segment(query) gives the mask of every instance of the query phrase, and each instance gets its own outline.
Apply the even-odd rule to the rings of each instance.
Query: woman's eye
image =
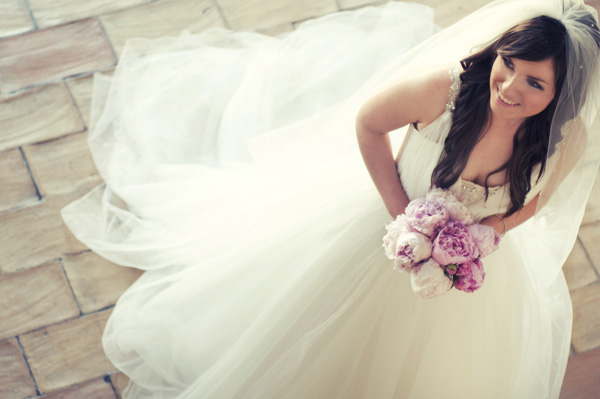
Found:
[[[543,88],[539,83],[534,80],[529,80],[529,84],[530,86],[540,90],[543,90]]]
[[[504,61],[505,66],[512,70],[514,67],[511,61],[506,57],[502,57],[503,63]]]

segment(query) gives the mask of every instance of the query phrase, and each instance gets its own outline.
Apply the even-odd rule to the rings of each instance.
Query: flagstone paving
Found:
[[[99,72],[110,76],[127,39],[134,37],[154,38],[166,35],[178,35],[183,29],[196,33],[214,25],[239,30],[254,30],[272,35],[292,30],[297,22],[345,9],[353,9],[383,2],[370,0],[46,0],[2,0],[0,6],[0,220],[0,399],[46,398],[51,399],[97,399],[120,398],[128,379],[114,368],[102,352],[101,334],[112,307],[123,291],[139,277],[140,271],[115,265],[92,253],[75,239],[60,219],[60,209],[102,182],[85,144],[91,117],[92,74]],[[595,181],[578,239],[564,269],[574,305],[574,320],[571,355],[561,399],[600,397],[600,230],[600,181]],[[484,4],[489,0],[420,0],[416,2],[435,7],[435,23],[445,28]],[[600,10],[600,0],[591,0],[587,2]]]

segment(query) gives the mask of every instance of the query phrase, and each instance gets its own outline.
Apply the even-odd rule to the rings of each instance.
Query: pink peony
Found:
[[[405,213],[409,224],[413,229],[426,235],[432,239],[437,233],[446,223],[449,220],[450,216],[447,210],[436,202],[430,201],[423,198],[419,198],[410,202],[406,208]]]
[[[424,298],[432,298],[440,295],[450,290],[453,284],[453,280],[449,278],[445,275],[444,270],[436,261],[430,258],[430,259],[415,266],[411,271],[411,285],[414,292],[418,295]]]
[[[479,224],[475,224],[468,227],[469,232],[476,246],[477,252],[475,257],[485,257],[493,252],[498,249],[500,238],[499,234],[490,226],[483,225]]]
[[[467,228],[460,221],[449,221],[439,233],[435,239],[432,252],[432,256],[436,261],[442,265],[457,264],[463,263],[474,258],[476,252],[476,248]]]
[[[449,212],[450,219],[459,221],[466,225],[473,224],[473,218],[470,211],[467,206],[460,201],[448,190],[444,190],[439,188],[434,189],[430,190],[426,197],[427,200],[435,202],[439,204]]]
[[[383,245],[386,255],[390,259],[395,259],[396,253],[397,242],[400,235],[407,232],[412,231],[406,219],[406,215],[399,215],[395,220],[387,224],[386,227],[387,232],[383,239]]]
[[[407,232],[400,235],[397,241],[394,262],[394,269],[401,272],[404,271],[409,270],[417,263],[431,256],[432,246],[431,240],[426,236],[417,232]]]
[[[480,288],[484,281],[485,275],[482,262],[478,259],[476,259],[459,265],[458,271],[454,277],[454,287],[459,290],[466,292],[471,293]]]

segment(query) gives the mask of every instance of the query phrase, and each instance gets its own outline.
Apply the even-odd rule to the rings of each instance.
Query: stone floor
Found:
[[[118,296],[140,275],[139,271],[110,264],[78,243],[63,225],[58,212],[62,207],[101,182],[86,147],[92,77],[95,71],[112,71],[126,40],[134,36],[153,37],[177,34],[184,28],[197,33],[210,26],[224,26],[236,30],[257,30],[270,34],[294,29],[297,22],[336,11],[369,5],[373,0],[1,0],[0,6],[0,252],[0,399],[45,398],[79,398],[94,399],[119,397],[127,381],[104,356],[100,342],[103,327]],[[565,267],[574,306],[572,351],[562,398],[600,398],[600,185],[598,181],[594,187],[576,245]],[[480,0],[421,0],[435,8],[437,25],[447,26],[488,1]]]

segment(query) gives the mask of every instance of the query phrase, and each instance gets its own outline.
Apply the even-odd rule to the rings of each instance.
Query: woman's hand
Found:
[[[508,225],[507,227],[503,221],[502,215],[492,215],[482,220],[479,224],[480,224],[492,227],[500,236],[503,236],[506,232]]]
[[[513,214],[507,217],[501,214],[489,216],[481,221],[480,224],[491,226],[502,236],[512,228],[516,227],[530,218],[534,215],[540,195],[538,194],[521,209]]]

